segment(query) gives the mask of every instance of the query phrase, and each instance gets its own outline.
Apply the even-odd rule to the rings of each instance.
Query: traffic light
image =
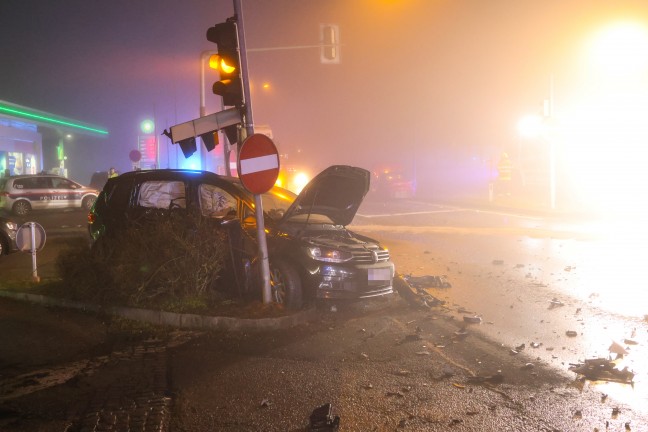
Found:
[[[185,157],[185,158],[189,158],[192,154],[196,152],[197,150],[196,140],[195,137],[191,137],[189,138],[188,138],[178,142]]]
[[[206,36],[209,41],[217,44],[218,49],[218,53],[211,56],[209,60],[209,64],[210,68],[218,70],[220,76],[220,80],[215,82],[212,89],[214,94],[222,96],[224,106],[235,106],[240,107],[244,104],[241,76],[237,26],[234,18],[229,18],[226,22],[217,24],[207,30]]]
[[[320,49],[320,62],[324,64],[335,64],[340,63],[340,45],[339,26],[335,24],[320,24],[320,38],[321,42]]]

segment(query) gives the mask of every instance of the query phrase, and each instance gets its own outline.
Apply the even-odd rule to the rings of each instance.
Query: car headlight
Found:
[[[342,251],[337,249],[315,246],[307,247],[307,251],[310,257],[316,260],[321,261],[327,262],[340,263],[348,261],[352,259],[352,254],[347,251]]]
[[[9,230],[16,231],[18,228],[18,224],[14,222],[6,221],[5,224]]]

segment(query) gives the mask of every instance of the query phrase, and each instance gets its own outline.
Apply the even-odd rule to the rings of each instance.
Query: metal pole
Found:
[[[550,139],[550,207],[553,211],[556,207],[556,175],[555,134],[550,130],[549,141]],[[554,107],[554,77],[552,73],[550,76],[549,103],[549,110],[550,127],[553,127]]]
[[[38,276],[37,270],[36,249],[35,222],[30,222],[31,244],[32,269],[32,280],[35,282],[40,282],[40,278]]]
[[[242,5],[242,0],[233,0],[235,13],[237,20],[237,27],[240,53],[241,78],[245,103],[245,109],[243,115],[243,123],[247,136],[254,135],[254,125],[248,75],[245,38],[244,23]],[[258,253],[261,266],[260,271],[261,271],[263,302],[267,304],[272,301],[271,294],[269,263],[261,196],[255,194],[255,210],[257,225]]]

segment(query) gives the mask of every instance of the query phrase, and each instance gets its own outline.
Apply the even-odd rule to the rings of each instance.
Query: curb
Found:
[[[91,305],[71,300],[50,297],[42,295],[17,292],[0,290],[0,297],[37,303],[47,306],[54,306],[98,313],[102,312],[132,320],[139,321],[161,326],[168,326],[187,329],[196,329],[242,331],[281,330],[291,328],[315,320],[317,316],[315,308],[311,308],[288,316],[275,318],[246,319],[231,317],[216,317],[193,314],[186,314],[125,307],[115,307],[103,308],[97,305]]]

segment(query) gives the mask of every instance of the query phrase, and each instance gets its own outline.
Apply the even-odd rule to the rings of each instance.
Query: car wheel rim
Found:
[[[28,208],[26,204],[24,203],[18,203],[16,206],[15,213],[21,216],[23,216],[27,214],[28,212]]]
[[[270,280],[271,284],[272,298],[275,302],[279,304],[283,304],[285,299],[285,282],[281,273],[278,269],[273,269],[271,272],[271,276]]]

